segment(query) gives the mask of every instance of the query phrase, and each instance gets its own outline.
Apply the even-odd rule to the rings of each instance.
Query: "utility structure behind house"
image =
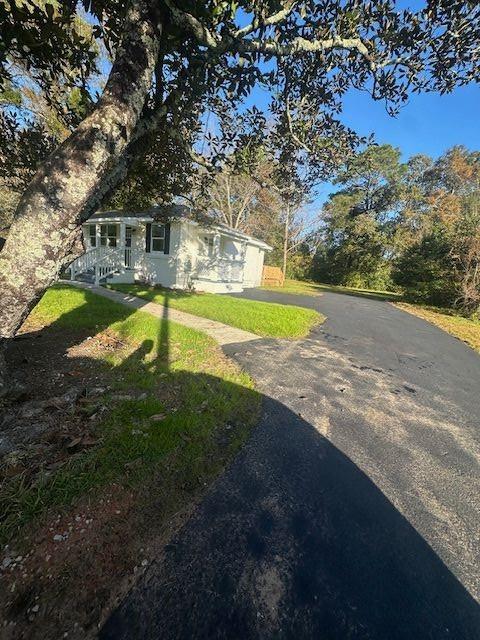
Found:
[[[86,252],[69,265],[71,280],[83,280],[98,284],[102,282],[123,283],[143,282],[178,289],[192,289],[217,293],[240,292],[245,288],[254,287],[261,285],[264,254],[272,248],[262,241],[225,226],[198,221],[189,217],[190,209],[180,205],[153,207],[145,212],[117,211],[97,212],[83,226]]]

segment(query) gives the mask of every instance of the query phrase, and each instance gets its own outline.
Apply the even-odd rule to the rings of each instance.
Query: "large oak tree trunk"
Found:
[[[152,0],[133,0],[126,17],[124,35],[103,94],[92,114],[86,118],[72,134],[41,166],[21,199],[5,245],[0,254],[0,369],[0,397],[6,390],[4,363],[2,351],[6,339],[12,338],[43,293],[58,277],[60,269],[83,252],[81,224],[92,213],[105,189],[105,181],[110,177],[132,137],[140,117],[151,83],[159,48],[161,25],[152,8],[156,3]]]

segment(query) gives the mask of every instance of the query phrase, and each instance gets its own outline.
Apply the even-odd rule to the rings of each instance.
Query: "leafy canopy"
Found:
[[[163,28],[158,62],[140,122],[155,122],[155,131],[133,149],[131,165],[135,185],[149,165],[158,170],[157,179],[146,179],[141,183],[150,199],[161,190],[174,193],[186,188],[179,176],[198,166],[198,141],[203,136],[204,113],[211,113],[217,125],[208,135],[208,161],[216,165],[253,136],[259,139],[267,129],[277,158],[295,156],[298,163],[308,155],[310,164],[326,176],[361,141],[339,119],[343,97],[350,88],[366,90],[394,113],[413,91],[451,91],[455,86],[476,80],[479,74],[480,7],[475,0],[430,0],[418,11],[402,9],[396,0],[206,0],[132,0],[133,4],[146,5]],[[61,138],[46,122],[45,110],[28,118],[21,111],[25,86],[33,88],[65,128],[64,136],[95,106],[103,87],[94,79],[109,67],[105,61],[119,53],[128,2],[124,0],[0,0],[0,85],[2,106],[0,176],[12,174],[15,162],[6,160],[5,148],[20,149],[20,131],[31,130],[45,138],[43,148],[31,157],[26,177]],[[243,104],[255,86],[261,86],[271,97],[265,110]],[[147,157],[150,165],[132,160]],[[165,165],[157,159],[171,158]]]

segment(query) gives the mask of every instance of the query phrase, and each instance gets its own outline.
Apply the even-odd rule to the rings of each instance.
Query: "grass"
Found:
[[[301,281],[289,279],[286,279],[284,285],[280,287],[278,286],[269,286],[265,285],[261,287],[262,289],[275,292],[279,292],[297,295],[303,295],[320,296],[322,292],[317,284],[307,281]]]
[[[91,336],[106,330],[120,339],[122,347],[108,353],[100,351],[95,359],[95,372],[112,387],[102,401],[109,411],[94,427],[98,444],[93,448],[72,456],[64,466],[52,474],[43,474],[30,484],[22,475],[5,479],[0,489],[0,540],[7,541],[22,527],[51,508],[65,507],[89,493],[112,482],[136,484],[159,470],[162,464],[169,464],[167,474],[179,473],[183,487],[189,483],[197,486],[217,474],[246,438],[258,415],[260,399],[249,376],[226,358],[212,339],[197,331],[135,311],[91,293],[64,285],[51,288],[33,311],[29,320],[46,326],[42,331],[56,331],[60,337],[71,331]],[[118,390],[128,390],[131,398],[117,401]],[[154,421],[152,415],[164,414],[164,419]],[[72,358],[72,370],[76,366]]]
[[[225,295],[202,293],[190,293],[182,291],[176,291],[136,284],[118,284],[109,286],[114,289],[127,293],[161,304],[168,302],[169,307],[236,327],[265,337],[284,338],[301,338],[308,334],[314,325],[322,322],[325,318],[315,310],[292,306],[248,300]]]
[[[278,292],[302,295],[311,295],[315,296],[320,295],[325,292],[330,292],[353,296],[363,297],[371,299],[384,300],[393,300],[401,298],[401,294],[395,292],[356,288],[325,284],[306,281],[286,280],[284,287],[273,287],[265,286],[261,289]]]
[[[437,308],[438,307],[416,305],[402,302],[395,302],[396,306],[435,325],[461,340],[475,350],[480,353],[480,321],[466,318],[466,317],[456,314],[453,310]]]
[[[345,295],[361,297],[370,299],[391,301],[392,300],[401,299],[402,294],[390,291],[386,291],[371,289],[367,289],[347,287],[337,285],[321,284],[317,284],[319,290],[323,292],[331,292]]]

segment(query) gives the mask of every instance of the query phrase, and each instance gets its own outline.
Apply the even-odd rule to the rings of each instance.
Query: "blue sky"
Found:
[[[435,158],[454,145],[461,144],[472,150],[480,150],[480,85],[471,85],[454,89],[451,94],[443,95],[432,93],[411,96],[409,102],[403,105],[397,118],[389,116],[385,109],[384,102],[374,102],[369,94],[352,89],[345,95],[343,103],[343,112],[340,119],[358,133],[364,135],[374,134],[375,140],[378,144],[387,143],[400,148],[404,160],[415,154],[426,154]],[[245,101],[246,105],[256,104],[262,110],[266,109],[270,96],[263,90],[257,87]],[[425,0],[396,0],[397,8],[417,10],[425,6]],[[326,183],[320,187],[318,197],[315,203],[315,208],[325,200],[330,192],[338,188]],[[239,25],[242,26],[250,20],[248,16],[240,14]]]
[[[477,84],[468,86],[457,88],[452,94],[442,95],[434,93],[411,96],[410,102],[403,106],[398,117],[393,118],[387,114],[382,103],[374,102],[367,94],[352,91],[344,102],[344,111],[342,120],[360,133],[374,132],[378,143],[388,143],[401,148],[405,158],[417,153],[423,153],[437,157],[448,148],[456,144],[462,144],[472,148],[480,149],[480,125],[479,120],[480,88]]]
[[[434,93],[411,96],[410,101],[402,107],[399,115],[393,118],[386,113],[383,103],[373,101],[368,94],[353,90],[345,97],[342,121],[364,136],[373,132],[377,143],[388,143],[401,149],[404,161],[414,154],[422,153],[436,158],[453,145],[461,144],[473,150],[480,150],[480,85],[469,85],[455,89],[453,93],[445,95]],[[332,189],[328,183],[320,188],[317,204],[321,203]]]
[[[435,158],[454,145],[461,144],[472,150],[480,150],[480,87],[477,83],[457,88],[450,94],[427,93],[419,95],[412,95],[407,103],[403,105],[398,116],[393,117],[386,113],[384,102],[375,102],[368,93],[352,89],[344,97],[342,114],[340,120],[362,135],[374,134],[375,141],[380,144],[387,143],[400,148],[404,162],[414,154],[425,154]],[[267,93],[256,88],[246,102],[250,105],[256,103],[259,108],[265,109],[268,103]],[[319,187],[318,196],[311,208],[315,211],[327,198],[329,193],[339,188],[326,183]]]
[[[426,154],[435,158],[454,145],[461,144],[472,150],[480,150],[480,85],[471,85],[459,87],[450,94],[443,95],[432,93],[411,96],[409,102],[403,105],[398,116],[394,118],[387,113],[383,102],[376,102],[366,93],[351,89],[346,95],[343,102],[343,113],[339,119],[359,134],[366,135],[374,134],[375,140],[378,144],[388,143],[401,149],[403,161],[415,154]],[[246,104],[256,103],[259,108],[264,109],[268,103],[268,96],[260,89],[254,89]],[[424,0],[396,0],[397,9],[420,10],[426,5]],[[314,208],[318,207],[336,187],[326,183],[320,187]]]

